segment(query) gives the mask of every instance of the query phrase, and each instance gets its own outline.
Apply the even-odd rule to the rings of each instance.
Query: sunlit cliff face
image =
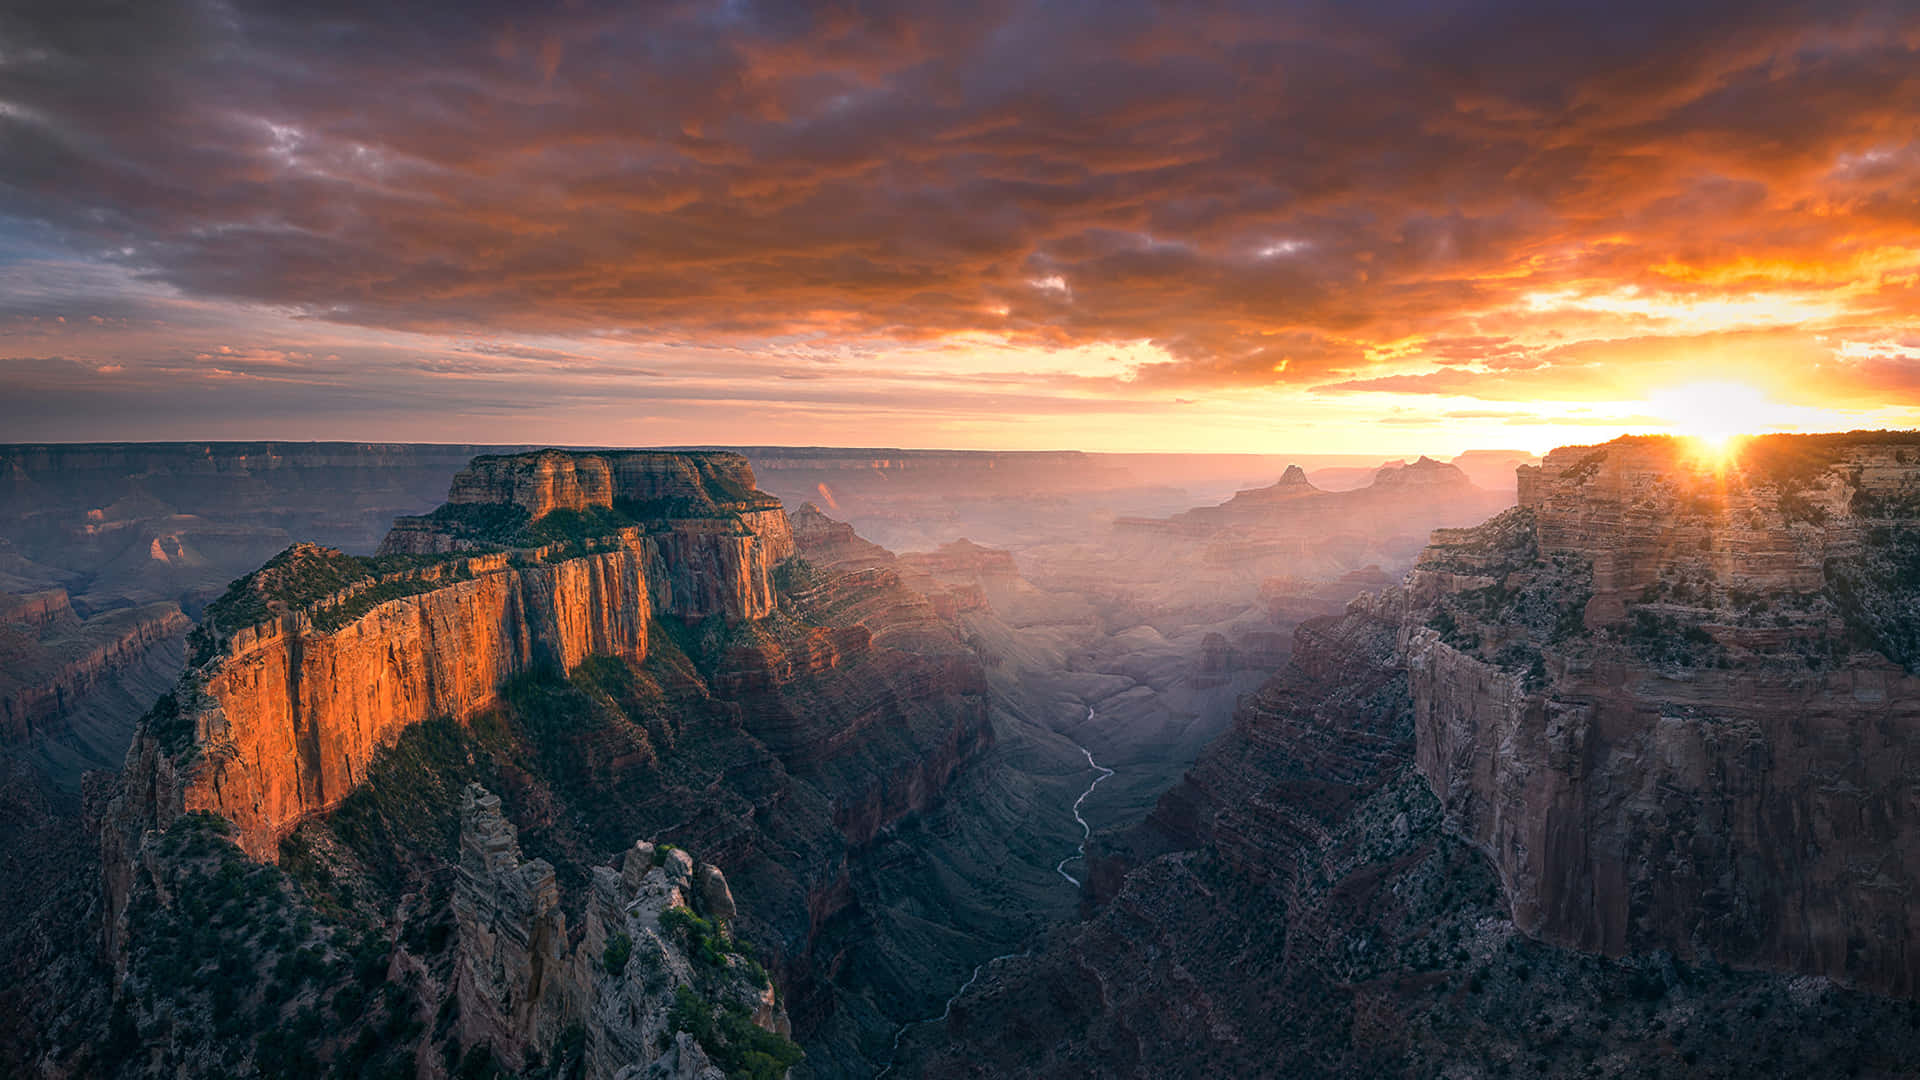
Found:
[[[162,0],[103,15],[65,1],[29,0],[0,12],[0,420],[10,438],[282,435],[634,443],[846,442],[1146,449],[1406,451],[1591,442],[1621,430],[1694,433],[1911,424],[1920,398],[1920,11],[1907,3],[1518,5],[1504,4],[901,5],[862,11],[800,3],[389,7]]]

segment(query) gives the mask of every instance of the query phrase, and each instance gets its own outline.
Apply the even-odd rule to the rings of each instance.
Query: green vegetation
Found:
[[[616,509],[594,507],[584,510],[563,508],[554,510],[528,523],[510,539],[514,546],[536,547],[554,544],[583,545],[586,540],[615,534],[624,528],[640,524],[637,520]]]
[[[1507,641],[1493,662],[1526,671],[1529,687],[1545,683],[1545,664],[1540,649],[1586,637],[1584,613],[1592,594],[1592,568],[1582,557],[1561,551],[1544,556],[1539,550],[1532,511],[1517,507],[1458,535],[1456,541],[1433,546],[1423,560],[1422,569],[1490,580],[1488,584],[1438,598],[1426,622],[1448,645],[1463,651],[1478,651],[1486,637],[1482,628],[1499,627],[1492,637],[1495,642],[1519,633],[1526,643]]]
[[[445,586],[448,582],[414,577],[401,577],[375,585],[361,591],[343,603],[314,611],[310,616],[312,625],[319,631],[331,633],[355,621],[380,604],[406,597],[434,591]],[[471,572],[457,575],[457,579],[471,579]]]
[[[485,503],[448,503],[437,508],[423,518],[434,530],[484,546],[506,546],[527,526],[530,516],[525,508],[511,504]]]
[[[460,792],[470,780],[509,794],[512,805],[548,808],[546,819],[517,820],[524,849],[555,864],[570,922],[580,919],[594,869],[641,837],[686,827],[689,805],[713,807],[697,817],[721,822],[739,819],[738,803],[712,803],[720,776],[739,767],[778,769],[690,682],[685,659],[665,640],[644,666],[616,659],[590,659],[567,678],[552,670],[526,675],[505,687],[501,706],[462,724],[447,717],[415,725],[374,759],[367,781],[331,813],[300,826],[280,847],[280,870],[289,885],[286,924],[292,959],[275,954],[267,978],[283,983],[313,1019],[293,1009],[267,1044],[269,1054],[324,1047],[339,1029],[348,1054],[358,1037],[342,1016],[359,1010],[364,1026],[385,1024],[379,979],[361,985],[363,926],[380,926],[402,902],[412,911],[398,941],[439,977],[454,955],[447,860],[458,848]],[[764,970],[718,921],[684,909],[673,921],[694,963],[702,1001],[725,1002],[741,985],[770,986]],[[714,1060],[735,1077],[776,1076],[800,1055],[792,1043],[752,1031],[749,1015],[717,1006],[686,1018]],[[447,1054],[446,1073],[503,1076],[496,1058],[451,1052],[457,1017],[445,1008],[424,1035],[415,1032],[405,1054]],[[593,960],[602,969],[632,978],[646,951],[625,934],[613,934]],[[573,1075],[580,1051],[556,1044],[519,1073],[524,1077]],[[402,1052],[395,1043],[379,1042],[370,1061],[375,1075]],[[654,746],[670,747],[672,769],[661,768]],[[300,942],[328,943],[303,957]],[[664,976],[649,968],[647,974],[667,990]],[[322,1056],[320,1073],[341,1060]],[[655,856],[664,859],[671,845],[658,845]]]
[[[804,558],[794,557],[776,565],[771,573],[775,589],[785,597],[814,589],[823,583],[827,577],[826,573]]]
[[[177,758],[191,750],[194,744],[195,728],[192,719],[181,707],[175,692],[170,691],[161,695],[139,723],[169,755]]]
[[[462,555],[360,557],[309,544],[290,546],[259,569],[231,583],[225,593],[206,608],[200,623],[188,636],[191,665],[198,666],[213,659],[228,634],[262,623],[281,611],[308,610],[315,628],[328,633],[348,624],[383,602],[435,590],[449,581],[472,578]],[[316,603],[343,590],[378,580],[350,598],[330,608],[314,609]],[[414,572],[451,561],[461,562],[451,578],[428,577]]]
[[[676,906],[662,913],[660,917],[661,928],[671,937],[679,941],[692,958],[713,968],[724,968],[728,966],[727,955],[740,953],[725,926],[716,920],[709,920],[698,915],[686,907]]]
[[[368,560],[309,544],[291,546],[255,571],[231,583],[225,594],[206,608],[202,621],[229,632],[262,622],[272,614],[270,605],[278,604],[289,610],[299,609],[355,583],[375,576]]]
[[[615,976],[624,972],[633,954],[634,943],[632,937],[624,931],[615,931],[608,939],[601,959],[603,970]]]
[[[662,521],[676,519],[710,518],[734,515],[730,504],[763,501],[724,496],[720,501],[704,497],[678,496],[641,500],[615,499],[614,509],[635,521]]]
[[[1851,646],[1875,650],[1912,671],[1920,672],[1920,596],[1920,528],[1907,523],[1872,526],[1858,551],[1828,559],[1824,567],[1827,596],[1836,607],[1849,632]]]
[[[1603,448],[1584,457],[1561,474],[1562,479],[1575,482],[1582,482],[1597,473],[1607,457],[1607,451]]]
[[[1675,664],[1690,667],[1725,667],[1729,661],[1727,651],[1712,634],[1697,622],[1685,621],[1671,614],[1636,607],[1624,635],[1625,642],[1637,655],[1651,662]]]
[[[1737,448],[1740,466],[1748,475],[1775,484],[1784,492],[1798,491],[1810,486],[1836,465],[1848,448],[1858,446],[1881,446],[1912,447],[1920,454],[1920,431],[1861,430],[1852,432],[1809,435],[1761,435],[1742,441]]]
[[[1479,648],[1479,634],[1461,628],[1454,614],[1443,602],[1427,620],[1426,625],[1437,632],[1445,644],[1463,651],[1470,651]]]
[[[756,776],[777,776],[778,762],[744,733],[726,705],[710,700],[669,640],[660,639],[642,666],[614,658],[591,658],[565,677],[555,670],[536,671],[512,680],[502,689],[500,706],[462,722],[443,717],[411,726],[373,759],[366,783],[353,790],[332,813],[298,828],[281,846],[281,864],[326,911],[388,911],[405,893],[436,888],[438,870],[458,842],[460,793],[468,782],[479,782],[514,803],[551,808],[539,819],[518,822],[523,846],[554,864],[572,923],[583,917],[577,907],[590,893],[591,869],[630,847],[635,839],[687,828],[689,806],[705,807],[704,819],[726,823],[751,812],[722,780],[731,771],[750,768]],[[421,928],[420,945],[433,932],[445,943],[446,929]]]
[[[157,856],[149,865],[161,889],[138,890],[128,911],[129,941],[127,978],[102,1055],[109,1067],[159,1045],[169,1057],[202,1041],[227,1046],[225,1064],[236,1072],[242,1054],[250,1052],[257,1074],[264,1077],[361,1076],[396,1077],[414,1074],[413,1045],[425,1029],[415,1017],[419,1002],[408,984],[386,982],[389,949],[385,937],[315,913],[294,881],[274,865],[250,861],[230,842],[231,825],[215,815],[197,812],[178,818],[159,840]],[[165,1072],[191,1071],[182,1058],[171,1062]]]
[[[714,1063],[732,1080],[777,1080],[804,1058],[803,1052],[791,1040],[757,1026],[743,1008],[732,1003],[717,1008],[692,988],[684,985],[677,988],[669,1022],[672,1030],[690,1033]]]

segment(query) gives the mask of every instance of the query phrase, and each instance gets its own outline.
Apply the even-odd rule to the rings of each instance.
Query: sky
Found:
[[[1920,426],[1920,5],[1909,2],[1333,2],[599,3],[10,0],[0,7],[0,441],[254,438],[650,445],[704,443],[1406,454],[1596,442],[1624,431],[1819,430]]]

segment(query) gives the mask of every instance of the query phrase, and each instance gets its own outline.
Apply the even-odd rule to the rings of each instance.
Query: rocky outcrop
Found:
[[[684,851],[639,841],[608,866],[594,866],[582,934],[570,940],[552,865],[541,859],[523,860],[515,829],[502,815],[499,797],[472,783],[463,794],[459,874],[452,901],[457,951],[452,989],[459,1047],[483,1047],[507,1067],[518,1070],[574,1027],[584,1032],[583,1073],[590,1080],[724,1076],[695,1032],[716,1038],[691,1012],[737,1013],[765,1032],[784,1037],[791,1027],[767,974],[738,950],[729,929],[738,911],[721,869],[696,862]],[[744,1056],[746,1047],[727,1047],[721,1039],[716,1051]]]
[[[454,481],[450,509],[480,505],[514,510],[506,531],[476,535],[475,521],[497,529],[495,520],[447,513],[397,524],[396,535],[441,537],[445,544],[389,544],[401,550],[493,547],[498,551],[407,559],[364,562],[312,546],[291,548],[209,608],[194,667],[147,731],[179,759],[182,805],[145,808],[144,816],[163,821],[180,812],[207,810],[233,821],[243,850],[271,860],[281,837],[299,820],[336,805],[363,780],[374,754],[409,726],[438,715],[465,718],[493,704],[504,682],[538,668],[570,671],[589,655],[644,660],[653,619],[760,618],[774,609],[773,566],[793,551],[783,512],[752,487],[752,473],[737,455],[546,453],[480,458]],[[614,508],[625,508],[615,520],[555,523],[558,512]]]
[[[1089,870],[1097,906],[1086,923],[1058,932],[1032,953],[990,964],[928,1035],[907,1033],[893,1072],[901,1076],[955,1077],[1468,1076],[1628,1077],[1650,1075],[1901,1075],[1920,1048],[1911,1003],[1796,974],[1734,969],[1720,961],[1656,951],[1603,958],[1522,932],[1492,857],[1463,838],[1418,768],[1428,733],[1417,729],[1423,673],[1406,665],[1407,624],[1419,612],[1398,589],[1356,601],[1342,617],[1311,620],[1298,628],[1290,665],[1236,711],[1234,723],[1140,827],[1113,838]]]
[[[901,556],[903,567],[938,578],[955,577],[1012,577],[1018,574],[1012,552],[983,546],[961,538],[930,552],[914,553]]]
[[[315,624],[318,612],[294,611],[233,634],[218,657],[190,674],[175,698],[179,716],[168,721],[186,743],[183,810],[210,810],[236,823],[240,846],[257,858],[273,859],[280,837],[302,818],[335,805],[363,780],[374,754],[412,724],[437,716],[467,717],[495,702],[500,686],[515,676],[543,666],[568,671],[592,654],[644,658],[654,610],[648,584],[649,551],[643,543],[550,563],[520,566],[482,556],[459,564],[460,572],[422,592],[375,604],[344,625]]]
[[[582,1010],[580,972],[564,958],[569,941],[552,865],[541,859],[523,860],[515,828],[501,815],[499,798],[475,783],[463,792],[458,875],[451,902],[458,941],[452,992],[457,1005],[457,1040],[461,1046],[485,1045],[513,1069],[523,1067],[527,1049],[550,1044]]]
[[[142,916],[128,912],[166,872],[153,861],[168,835],[214,820],[248,856],[307,867],[315,845],[365,845],[366,832],[330,825],[394,795],[392,769],[414,767],[448,741],[492,740],[486,755],[438,763],[533,803],[532,815],[565,813],[567,841],[537,833],[556,873],[523,858],[488,797],[471,792],[455,898],[463,952],[457,975],[442,975],[423,946],[412,954],[460,1002],[452,1028],[464,1044],[507,1060],[581,1021],[598,1061],[627,1060],[644,1043],[653,1069],[706,1069],[707,1034],[689,1051],[661,1019],[677,1006],[683,1033],[688,1005],[654,985],[668,961],[638,969],[646,1003],[600,983],[609,948],[649,957],[635,914],[637,862],[580,880],[583,851],[599,850],[607,832],[675,837],[748,868],[736,884],[758,901],[745,923],[814,1025],[833,1015],[840,936],[864,916],[854,907],[853,866],[861,851],[905,816],[931,806],[992,739],[981,663],[927,599],[904,585],[887,552],[865,564],[828,567],[803,558],[768,568],[759,619],[687,603],[678,582],[723,573],[673,555],[674,539],[712,534],[748,540],[765,560],[787,527],[739,525],[737,516],[639,519],[627,500],[601,515],[564,506],[516,524],[515,538],[546,543],[448,555],[354,558],[314,547],[294,547],[228,591],[194,635],[195,666],[145,722],[101,822],[109,954],[122,969],[138,952]],[[763,976],[747,998],[701,983],[717,1032],[739,1027],[728,1002],[765,1025],[781,1026]],[[675,894],[710,921],[734,918],[726,875],[693,866]],[[713,945],[703,967],[755,972],[740,950]],[[872,548],[823,517],[808,535],[841,537],[849,551]],[[555,726],[544,702],[558,700],[581,723]],[[418,893],[395,893],[404,921],[418,918]],[[485,514],[422,519],[454,528],[489,520]],[[414,860],[418,853],[379,847],[361,858]],[[437,814],[408,796],[402,816]],[[487,723],[420,725],[488,713]]]
[[[772,569],[795,551],[787,519],[777,499],[755,489],[752,470],[740,455],[720,452],[573,452],[550,450],[527,454],[480,457],[453,479],[448,503],[430,516],[399,518],[379,549],[387,555],[432,555],[491,550],[628,528],[644,534],[660,555],[661,609],[691,620],[717,614],[732,618],[762,618],[773,609]],[[542,522],[560,510],[571,516],[557,525]]]
[[[60,623],[78,618],[73,611],[66,589],[51,589],[21,594],[0,594],[0,623],[13,623],[30,632],[41,633],[55,629]]]
[[[1109,839],[1089,868],[1094,917],[1035,952],[992,967],[949,1010],[946,1047],[906,1040],[901,1075],[983,1076],[1170,1075],[1901,1075],[1916,1053],[1912,1014],[1916,740],[1920,690],[1909,673],[1919,444],[1903,435],[1757,440],[1729,465],[1692,456],[1686,445],[1640,439],[1557,452],[1521,479],[1522,506],[1474,529],[1439,531],[1405,584],[1356,599],[1344,617],[1302,624],[1287,669],[1237,710],[1234,724],[1139,828]]]
[[[1420,766],[1454,823],[1498,868],[1518,926],[1552,941],[1613,955],[1654,950],[1835,977],[1894,993],[1920,993],[1920,679],[1895,660],[1914,634],[1913,580],[1899,568],[1920,532],[1920,444],[1873,436],[1760,439],[1726,462],[1670,440],[1633,439],[1554,451],[1540,468],[1521,470],[1520,509],[1475,530],[1440,533],[1409,580],[1404,648],[1416,700]]]
[[[779,509],[779,501],[756,490],[754,474],[746,458],[736,453],[709,451],[606,451],[584,452],[546,450],[533,453],[476,457],[453,481],[447,502],[454,505],[514,505],[536,518],[557,509],[586,510],[597,507],[611,508],[618,504],[671,504],[673,513],[659,516],[706,516],[721,508]]]
[[[822,567],[831,568],[847,565],[864,566],[890,564],[896,560],[892,552],[859,536],[851,525],[828,516],[813,503],[807,501],[790,515],[791,532],[800,554]]]

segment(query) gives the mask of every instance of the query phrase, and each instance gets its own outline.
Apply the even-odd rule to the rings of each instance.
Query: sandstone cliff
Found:
[[[1829,975],[1901,994],[1920,992],[1920,681],[1911,672],[1916,579],[1908,570],[1920,524],[1920,443],[1873,435],[1757,439],[1725,464],[1669,440],[1631,439],[1553,452],[1539,469],[1521,469],[1520,508],[1475,530],[1438,533],[1407,585],[1405,650],[1416,698],[1420,766],[1456,824],[1499,868],[1518,925],[1547,939],[1614,955],[1657,948],[1744,964]]]
[[[949,1010],[946,1048],[908,1036],[899,1074],[946,1077],[1084,1075],[1091,1061],[1115,1076],[1304,1075],[1904,1075],[1920,1049],[1913,1023],[1916,725],[1914,565],[1919,447],[1910,436],[1755,439],[1727,466],[1663,439],[1560,450],[1519,478],[1522,506],[1473,529],[1439,531],[1405,584],[1355,600],[1344,617],[1302,624],[1287,669],[1239,707],[1232,726],[1139,828],[1109,838],[1090,866],[1093,919],[987,971]]]
[[[547,453],[481,458],[454,480],[449,510],[478,506],[517,512],[482,535],[470,515],[401,520],[382,560],[359,560],[309,545],[292,547],[210,606],[197,637],[193,668],[146,724],[145,738],[158,739],[182,775],[180,806],[148,808],[159,820],[183,811],[209,810],[237,824],[242,849],[270,860],[282,835],[302,818],[335,805],[364,778],[373,755],[406,727],[435,716],[466,718],[496,702],[499,688],[513,677],[542,667],[568,672],[590,655],[644,659],[655,616],[758,618],[772,610],[772,566],[793,551],[783,514],[752,486],[752,473],[736,455]],[[582,521],[561,516],[613,505],[616,498],[636,514],[649,509],[675,517]]]
[[[624,934],[636,943],[633,883],[592,871],[639,836],[674,840],[740,868],[739,940],[756,943],[805,1032],[837,1024],[823,1060],[859,1060],[861,1032],[884,1019],[836,1016],[845,993],[833,980],[848,940],[866,934],[854,882],[860,852],[907,816],[930,806],[992,739],[980,663],[930,602],[883,562],[829,567],[795,551],[783,512],[736,492],[701,518],[683,494],[599,504],[575,457],[523,496],[546,513],[527,513],[516,476],[545,469],[535,456],[488,467],[503,501],[452,503],[409,534],[453,536],[461,550],[355,558],[307,545],[293,548],[228,590],[193,635],[193,667],[148,717],[100,814],[108,946],[122,987],[134,984],[156,951],[150,903],[180,871],[169,838],[216,826],[253,860],[280,860],[305,894],[406,935],[431,937],[438,911],[454,911],[460,963],[420,940],[392,954],[461,1004],[426,1040],[500,1058],[552,1052],[580,1020],[589,1054],[668,1041],[674,1075],[699,1075],[703,1031],[743,1033],[729,999],[702,988],[711,1024],[674,996],[671,1033],[661,1027],[658,989],[646,978],[645,1002],[599,987],[591,961]],[[512,810],[472,797],[456,887],[444,894],[447,814],[471,780],[507,796]],[[779,1026],[770,1002],[739,1001],[755,1027]],[[738,565],[704,559],[713,537],[746,553]],[[542,858],[522,859],[504,823],[507,813]]]
[[[988,965],[938,1024],[907,1033],[893,1075],[943,1078],[1309,1076],[1603,1077],[1779,1075],[1833,1077],[1905,1075],[1920,1047],[1911,1004],[1816,977],[1748,970],[1660,951],[1605,958],[1533,937],[1517,927],[1493,860],[1458,835],[1416,764],[1417,679],[1404,662],[1405,593],[1397,591],[1300,626],[1287,668],[1237,709],[1233,724],[1140,828],[1112,838],[1091,882],[1101,902],[1086,923],[1054,933],[1036,950]]]
[[[174,754],[183,776],[180,811],[211,810],[236,824],[241,847],[257,858],[273,859],[280,837],[302,818],[335,805],[363,779],[373,755],[406,727],[435,716],[467,717],[497,701],[498,688],[513,676],[542,667],[570,670],[590,654],[644,658],[653,609],[647,581],[648,552],[644,545],[620,546],[575,558],[517,566],[500,557],[476,556],[383,580],[304,610],[292,610],[228,635],[149,719],[144,735]],[[341,558],[321,549],[295,548],[280,569],[297,574]],[[372,604],[343,622],[340,613],[383,588],[410,594]]]
[[[755,489],[753,475],[744,458],[731,453],[616,451],[588,453],[550,450],[529,454],[481,457],[454,478],[448,502],[431,516],[399,518],[381,546],[381,555],[434,555],[566,540],[628,528],[645,535],[660,554],[661,608],[687,619],[719,614],[737,618],[761,618],[773,610],[771,570],[794,553],[788,521],[777,499]]]

